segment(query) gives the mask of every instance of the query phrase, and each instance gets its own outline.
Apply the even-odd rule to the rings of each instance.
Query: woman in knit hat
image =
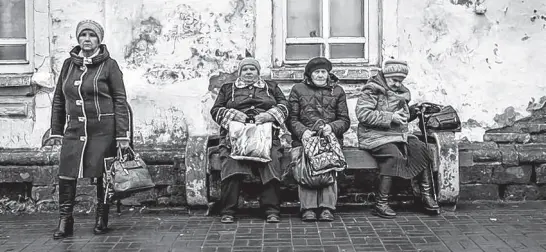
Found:
[[[336,84],[338,78],[331,73],[332,65],[328,59],[321,57],[317,57],[310,60],[305,67],[304,80],[293,87],[289,96],[290,112],[290,118],[287,126],[292,135],[292,146],[294,151],[302,145],[302,140],[310,137],[316,134],[318,130],[326,133],[333,132],[336,136],[341,146],[343,143],[343,134],[350,128],[350,122],[347,105],[346,95],[342,87]],[[336,208],[338,187],[336,182],[319,189],[312,189],[298,184],[300,201],[301,217],[303,221],[333,221],[334,217],[333,212]],[[315,124],[321,120],[324,124],[314,131],[312,129]]]
[[[377,161],[380,171],[380,183],[375,205],[371,213],[384,218],[395,218],[396,214],[387,203],[392,183],[392,177],[398,177],[409,179],[419,176],[420,182],[420,189],[424,206],[428,210],[437,211],[439,207],[433,196],[431,172],[428,170],[432,161],[432,157],[426,145],[414,136],[408,136],[408,121],[410,121],[410,110],[408,104],[410,100],[410,92],[402,83],[408,73],[408,67],[406,61],[388,60],[383,63],[382,71],[376,76],[370,79],[363,88],[357,101],[356,110],[356,115],[359,121],[358,130],[359,147],[369,152]]]
[[[101,43],[104,37],[104,30],[100,24],[91,20],[84,20],[78,23],[75,34],[78,44],[70,52],[70,57],[64,61],[54,93],[51,118],[51,138],[62,138],[59,168],[59,206],[60,218],[58,227],[54,234],[54,240],[73,235],[74,221],[72,214],[76,192],[77,179],[90,178],[96,182],[97,200],[95,226],[93,230],[95,234],[104,234],[107,230],[109,206],[104,204],[105,192],[103,187],[102,178],[104,170],[104,158],[116,156],[116,147],[123,149],[129,148],[131,139],[130,124],[131,119],[130,110],[128,106],[122,73],[116,61],[111,58],[105,45]]]
[[[255,174],[259,177],[262,183],[262,188],[260,200],[261,207],[265,214],[266,221],[272,224],[280,221],[280,195],[281,161],[282,155],[280,151],[281,145],[278,134],[280,130],[274,128],[271,152],[272,161],[265,163],[250,161],[239,161],[230,157],[231,147],[229,142],[226,138],[230,121],[246,122],[249,116],[254,117],[255,123],[260,124],[270,122],[277,126],[283,125],[288,115],[287,100],[276,82],[263,80],[260,76],[260,63],[254,58],[245,58],[239,63],[238,72],[238,78],[232,83],[226,83],[220,89],[211,111],[212,118],[221,126],[220,132],[221,136],[220,144],[221,176],[221,196],[220,203],[222,223],[233,223],[238,204],[238,200],[244,176],[251,176]]]

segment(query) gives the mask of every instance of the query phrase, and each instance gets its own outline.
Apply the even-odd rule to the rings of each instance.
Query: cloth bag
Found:
[[[317,175],[313,175],[313,169],[306,155],[302,146],[292,148],[290,151],[291,157],[291,162],[289,165],[289,169],[292,173],[294,180],[300,185],[308,188],[315,189],[323,188],[335,183],[336,171],[332,171],[323,173]]]
[[[314,176],[333,171],[343,171],[347,166],[346,160],[342,151],[342,148],[333,132],[327,133],[323,133],[322,131],[318,131],[317,133],[310,137],[302,140],[302,144],[304,148],[304,154],[308,157],[311,168],[311,174]],[[315,129],[318,124],[316,122],[312,129]]]
[[[129,153],[125,155],[122,154],[121,148],[118,148],[117,155],[116,157],[105,158],[105,173],[103,177],[106,191],[105,203],[109,200],[119,199],[127,197],[134,193],[144,191],[155,187],[155,183],[153,181],[145,163],[140,156],[133,151],[132,148],[128,148]]]
[[[229,131],[228,136],[231,147],[230,157],[236,160],[247,160],[267,163],[271,161],[271,152],[273,132],[273,123],[269,122],[261,124],[247,123],[233,121],[229,123]]]

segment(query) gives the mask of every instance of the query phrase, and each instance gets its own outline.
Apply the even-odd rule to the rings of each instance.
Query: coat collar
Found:
[[[410,96],[410,92],[408,88],[403,85],[401,87],[399,90],[395,91],[390,90],[387,86],[386,80],[384,76],[380,73],[375,77],[371,78],[368,82],[368,83],[363,86],[362,90],[370,90],[375,93],[379,93],[385,95],[389,92],[389,91],[394,93],[399,96],[401,96],[405,99],[409,101],[411,97]]]
[[[256,82],[252,84],[248,84],[243,81],[239,78],[238,77],[234,83],[236,88],[244,88],[252,85],[253,86],[257,88],[264,88],[266,84],[264,80],[260,78]]]
[[[79,66],[85,65],[84,64],[84,59],[86,65],[91,64],[91,65],[95,64],[99,64],[108,59],[109,57],[109,53],[106,47],[106,45],[102,44],[100,45],[99,46],[99,50],[97,54],[89,58],[85,58],[80,55],[81,49],[79,45],[74,47],[70,52],[70,56],[73,63]]]

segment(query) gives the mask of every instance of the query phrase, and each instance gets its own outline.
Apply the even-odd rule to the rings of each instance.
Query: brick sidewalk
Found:
[[[399,217],[394,220],[386,220],[370,215],[368,207],[345,209],[338,213],[333,223],[302,223],[295,213],[282,214],[282,222],[278,224],[266,224],[256,216],[242,216],[236,224],[226,225],[219,223],[218,218],[203,216],[203,212],[187,214],[152,213],[142,214],[125,211],[120,215],[111,214],[110,226],[112,230],[108,235],[96,236],[92,235],[93,217],[86,215],[76,216],[75,236],[64,240],[52,240],[51,236],[56,224],[56,214],[21,216],[0,216],[0,251],[212,251],[280,251],[421,251],[546,251],[546,202],[533,202],[525,204],[461,205],[456,213],[445,213],[440,216],[427,216],[419,213],[399,212]]]

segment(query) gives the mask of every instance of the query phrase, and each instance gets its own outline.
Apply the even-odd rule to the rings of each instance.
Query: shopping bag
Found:
[[[289,169],[291,169],[293,177],[298,184],[305,187],[313,189],[323,188],[335,183],[336,171],[325,172],[320,174],[314,175],[312,173],[312,168],[308,158],[305,156],[304,150],[302,146],[292,148],[290,151],[291,157],[291,162],[289,165]]]
[[[312,175],[317,175],[333,171],[343,171],[347,166],[347,165],[341,146],[333,132],[328,133],[318,132],[318,133],[308,138],[302,139],[302,143],[304,148],[304,151],[309,160],[312,169],[311,171]]]
[[[247,123],[233,121],[229,123],[229,131],[228,136],[231,147],[230,157],[236,160],[248,160],[267,163],[271,161],[271,155],[273,123],[270,122],[261,124]]]

